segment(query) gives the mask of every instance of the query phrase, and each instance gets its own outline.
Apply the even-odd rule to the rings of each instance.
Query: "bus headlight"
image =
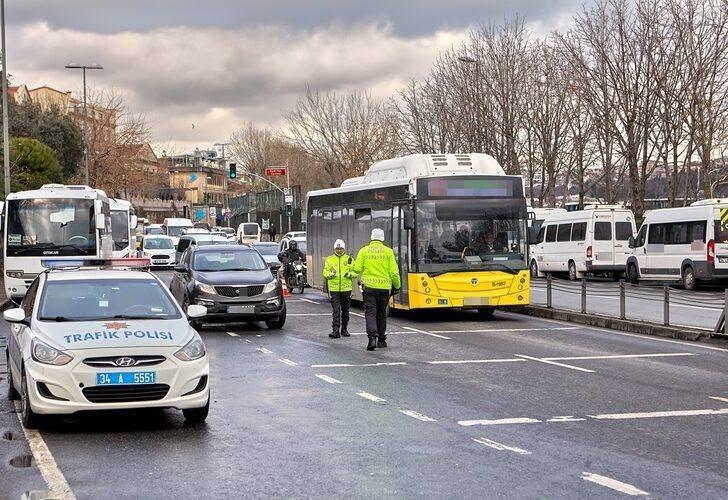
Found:
[[[21,270],[10,270],[6,271],[6,276],[12,278],[20,279],[23,278],[24,272]]]

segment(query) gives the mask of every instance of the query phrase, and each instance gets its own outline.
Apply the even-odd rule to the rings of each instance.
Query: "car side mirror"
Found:
[[[138,216],[134,215],[131,215],[130,219],[130,227],[134,229],[137,227],[138,223]]]
[[[635,249],[635,241],[634,236],[630,236],[628,239],[628,247],[633,249],[634,247]]]
[[[98,213],[95,218],[95,222],[96,230],[100,230],[101,231],[105,229],[105,214],[101,213]]]
[[[404,210],[403,213],[404,219],[403,223],[405,231],[406,230],[413,230],[415,227],[414,214],[412,210]]]
[[[8,309],[3,312],[3,316],[6,321],[10,323],[18,323],[22,324],[29,325],[29,323],[26,318],[25,310],[21,308],[11,308],[13,309]]]
[[[187,268],[183,265],[175,265],[174,267],[174,271],[177,272],[183,273],[187,273]]]
[[[207,310],[205,306],[194,304],[188,306],[186,313],[188,318],[193,319],[202,318],[207,314]]]

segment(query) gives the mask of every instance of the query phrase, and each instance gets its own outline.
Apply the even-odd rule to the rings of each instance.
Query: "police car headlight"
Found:
[[[178,351],[174,353],[174,356],[183,361],[192,361],[203,357],[206,353],[204,344],[201,338],[196,334],[193,339]]]
[[[40,341],[33,339],[31,349],[33,359],[39,363],[60,366],[68,364],[73,358],[69,355],[62,352]]]
[[[277,280],[274,279],[274,280],[265,285],[263,289],[263,293],[269,293],[274,292],[277,288]]]
[[[214,287],[208,284],[197,282],[196,286],[199,291],[204,293],[211,294],[216,294]]]

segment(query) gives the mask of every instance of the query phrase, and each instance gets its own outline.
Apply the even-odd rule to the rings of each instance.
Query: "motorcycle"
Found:
[[[298,290],[300,294],[303,294],[307,281],[307,268],[305,263],[301,259],[291,262],[286,265],[289,277],[286,283],[289,293],[296,289]]]

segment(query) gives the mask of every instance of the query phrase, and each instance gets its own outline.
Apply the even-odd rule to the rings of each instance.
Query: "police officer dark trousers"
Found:
[[[332,331],[328,336],[332,338],[349,337],[348,327],[349,317],[349,310],[351,301],[352,281],[355,275],[352,269],[354,260],[345,252],[345,242],[339,238],[334,245],[334,254],[327,257],[324,262],[323,271],[323,276],[326,280],[327,286],[332,307]]]
[[[353,270],[360,278],[363,288],[366,327],[368,338],[367,350],[387,347],[386,338],[386,328],[387,308],[390,295],[392,291],[397,292],[401,286],[399,273],[392,249],[384,245],[384,233],[382,229],[376,228],[372,230],[370,244],[364,247],[359,251]]]

